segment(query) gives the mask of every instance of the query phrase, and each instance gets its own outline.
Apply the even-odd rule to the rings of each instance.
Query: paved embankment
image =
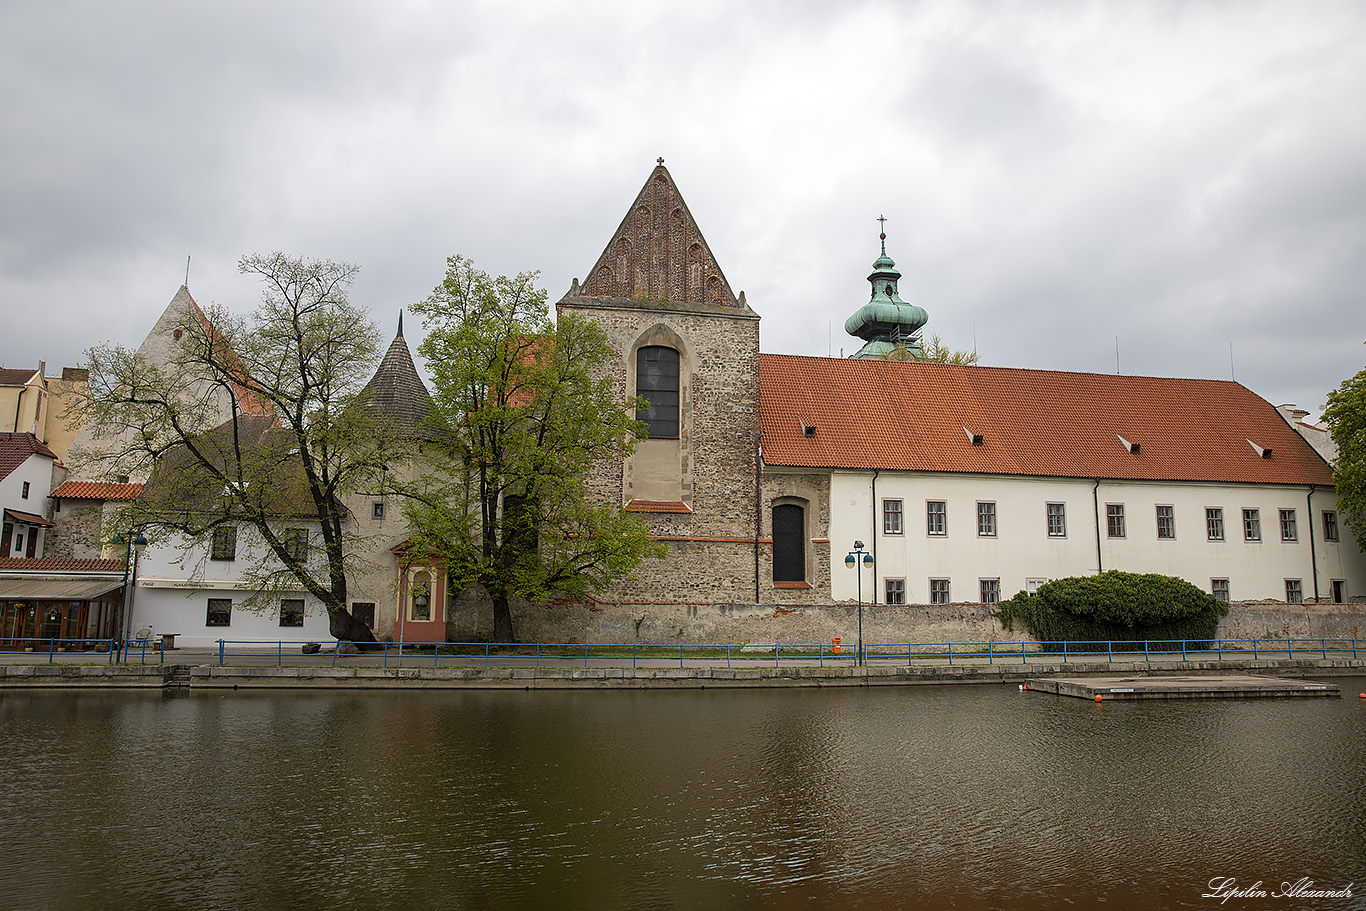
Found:
[[[1042,677],[1095,676],[1219,675],[1237,673],[1300,677],[1366,676],[1366,659],[1241,659],[1202,661],[992,664],[851,667],[847,666],[649,667],[391,667],[231,666],[170,664],[141,666],[101,665],[26,664],[0,666],[0,689],[62,688],[323,689],[465,688],[562,689],[569,688],[628,689],[871,686],[958,683],[1014,684]]]

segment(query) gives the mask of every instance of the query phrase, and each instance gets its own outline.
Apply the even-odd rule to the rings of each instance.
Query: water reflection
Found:
[[[0,697],[0,738],[10,777],[0,797],[0,904],[19,907],[196,908],[390,907],[521,908],[1029,908],[1069,903],[1119,908],[1210,907],[1199,895],[1214,875],[1271,883],[1308,876],[1325,886],[1366,883],[1366,703],[1355,699],[1280,700],[1093,704],[1001,687],[962,686],[870,689],[648,692],[456,692],[232,694],[8,693]],[[1344,693],[1366,690],[1361,679],[1342,681]]]

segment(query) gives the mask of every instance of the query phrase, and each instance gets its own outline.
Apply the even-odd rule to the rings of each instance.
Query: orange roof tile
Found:
[[[1332,485],[1331,468],[1269,403],[1235,382],[984,367],[760,354],[762,448],[766,464],[778,466],[948,472],[1061,477]],[[1261,458],[1249,441],[1271,451],[1271,458]],[[1139,445],[1132,453],[1119,438]],[[981,445],[973,445],[970,435],[981,435]]]
[[[54,498],[105,500],[134,500],[140,493],[143,486],[138,483],[117,483],[82,481],[67,481],[62,484],[50,495]]]
[[[0,571],[11,572],[19,571],[48,572],[123,572],[125,568],[124,560],[83,559],[42,557],[33,559],[15,558],[0,558]]]

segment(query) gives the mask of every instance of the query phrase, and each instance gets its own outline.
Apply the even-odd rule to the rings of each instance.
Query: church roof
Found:
[[[403,335],[401,313],[397,333],[378,368],[362,392],[360,398],[367,408],[375,409],[394,422],[401,431],[410,435],[430,439],[434,434],[434,430],[427,425],[432,411],[430,395],[418,373]]]
[[[577,305],[598,303],[607,305],[691,311],[718,312],[757,317],[744,301],[744,296],[735,296],[672,178],[661,159],[582,285],[576,280],[563,301]]]
[[[1005,368],[760,354],[760,407],[764,463],[776,466],[998,474],[1049,477],[1332,485],[1331,468],[1271,405],[1239,384],[1230,381],[1150,377]]]

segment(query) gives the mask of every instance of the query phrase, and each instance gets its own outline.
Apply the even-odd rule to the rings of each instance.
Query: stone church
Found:
[[[575,280],[556,308],[596,320],[621,356],[615,368],[621,394],[646,399],[648,436],[624,464],[602,465],[593,481],[597,494],[645,516],[669,553],[600,595],[604,605],[707,609],[723,605],[788,608],[860,601],[884,606],[988,604],[1053,578],[1117,569],[1178,575],[1229,601],[1344,602],[1366,595],[1366,560],[1338,521],[1330,466],[1315,448],[1324,432],[1302,423],[1303,411],[1271,405],[1238,383],[926,363],[918,334],[929,315],[902,299],[885,238],[868,277],[870,298],[845,324],[865,345],[853,359],[759,354],[759,316],[729,282],[661,159],[583,282]],[[847,570],[856,545],[875,558]]]

